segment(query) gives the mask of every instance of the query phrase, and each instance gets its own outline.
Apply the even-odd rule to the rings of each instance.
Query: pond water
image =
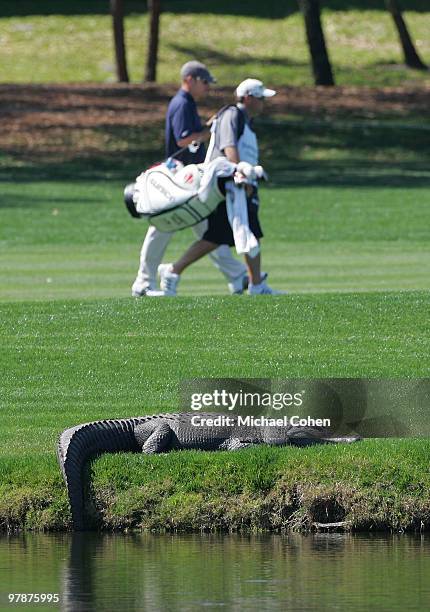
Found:
[[[0,537],[0,610],[6,610],[125,611],[143,610],[149,612],[212,609],[237,610],[313,610],[366,611],[370,609],[392,611],[430,609],[430,536],[321,534],[284,536],[109,534],[84,533],[80,534],[29,534]],[[26,602],[9,603],[8,594],[24,594],[57,595],[59,603]]]

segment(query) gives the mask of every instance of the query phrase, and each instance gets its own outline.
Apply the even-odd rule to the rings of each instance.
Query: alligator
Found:
[[[293,426],[289,424],[280,426],[250,426],[241,424],[240,417],[223,414],[194,412],[192,413],[174,413],[118,419],[101,420],[79,425],[66,429],[61,433],[58,444],[57,455],[67,488],[71,508],[73,529],[79,531],[86,529],[84,510],[84,467],[89,460],[105,452],[140,452],[148,454],[167,452],[171,450],[192,449],[211,451],[217,450],[232,451],[260,444],[283,446],[287,445],[306,446],[315,444],[348,443],[362,439],[357,435],[346,437],[332,437],[328,428],[313,426]],[[219,421],[207,421],[219,417]]]

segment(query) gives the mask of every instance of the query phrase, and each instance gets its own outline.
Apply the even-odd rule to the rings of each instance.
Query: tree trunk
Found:
[[[157,58],[158,52],[159,32],[161,8],[161,0],[148,0],[148,9],[150,24],[149,38],[147,55],[147,59],[144,80],[146,82],[156,82]]]
[[[419,56],[414,46],[414,44],[411,38],[405,21],[403,17],[402,12],[397,0],[385,0],[386,6],[394,21],[398,33],[404,56],[405,64],[409,67],[426,71],[427,67]]]
[[[299,6],[304,18],[307,38],[312,64],[315,83],[317,85],[334,86],[334,79],[325,41],[321,20],[319,0],[298,0]]]
[[[129,82],[127,67],[124,33],[124,11],[123,0],[110,0],[110,9],[112,17],[116,65],[117,78],[119,82]]]

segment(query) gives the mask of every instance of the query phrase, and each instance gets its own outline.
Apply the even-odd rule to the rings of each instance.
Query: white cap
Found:
[[[247,96],[251,96],[261,98],[271,97],[275,95],[276,91],[271,89],[265,88],[262,82],[256,79],[248,78],[239,84],[236,90],[236,96],[239,98]]]

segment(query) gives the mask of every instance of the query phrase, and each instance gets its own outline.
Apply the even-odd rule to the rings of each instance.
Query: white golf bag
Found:
[[[137,177],[136,182],[125,187],[124,196],[127,209],[133,217],[145,218],[161,232],[172,232],[195,225],[209,216],[222,201],[226,199],[227,216],[232,228],[237,254],[248,253],[253,257],[259,252],[259,243],[249,228],[246,196],[243,184],[255,184],[262,179],[268,180],[262,166],[253,166],[247,162],[231,163],[224,157],[219,157],[207,164],[190,165],[184,166],[180,162],[170,159],[147,170]]]
[[[137,177],[136,181],[132,188],[131,199],[137,216],[145,218],[160,231],[167,232],[175,231],[195,225],[207,217],[225,197],[220,188],[219,179],[231,177],[235,174],[236,165],[230,162],[224,157],[218,157],[208,164],[192,164],[184,167],[180,162],[170,160],[170,164],[162,163],[147,170]],[[128,204],[129,211],[133,214]]]

